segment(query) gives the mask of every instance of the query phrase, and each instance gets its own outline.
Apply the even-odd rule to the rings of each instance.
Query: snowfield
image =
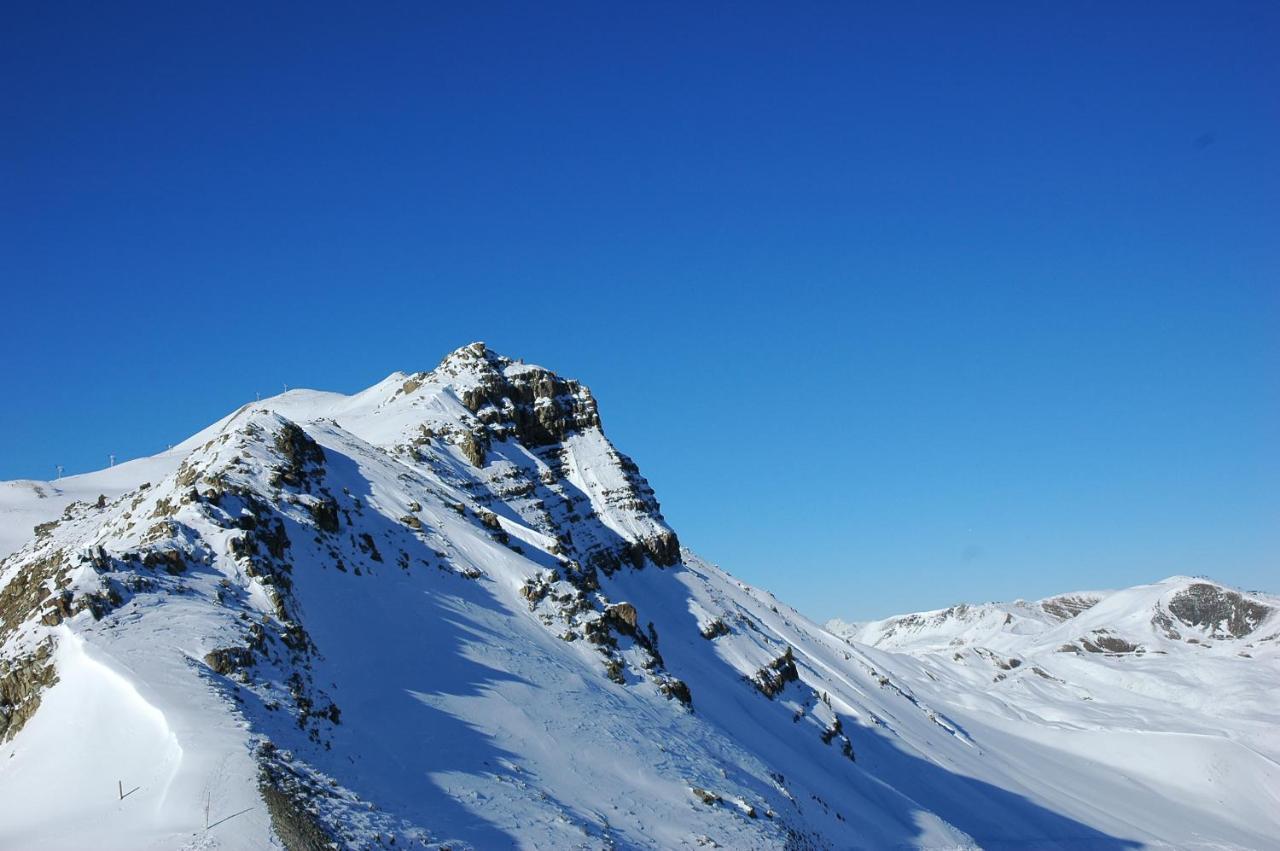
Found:
[[[1129,785],[1158,792],[1173,806],[1161,809],[1167,819],[1183,822],[1181,838],[1168,840],[1173,846],[1277,847],[1276,817],[1280,804],[1280,597],[1231,589],[1204,578],[1176,576],[1154,584],[1117,591],[1073,593],[1030,603],[963,605],[856,625],[833,620],[827,627],[856,646],[870,645],[883,653],[884,663],[915,688],[933,691],[952,717],[1055,749],[1072,762],[1105,766]]]
[[[244,407],[164,454],[53,482],[0,482],[0,849],[473,848],[969,849],[1275,848],[1280,831],[1280,600],[1182,577],[1140,588],[935,612],[827,630],[681,547],[638,468],[606,440],[593,397],[582,385],[471,344],[426,373],[397,373],[355,396],[297,390]]]

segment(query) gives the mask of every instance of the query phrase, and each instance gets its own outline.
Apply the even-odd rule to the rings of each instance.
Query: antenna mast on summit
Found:
[[[115,459],[115,455],[110,453],[109,458],[109,467],[114,467]]]
[[[56,465],[57,479],[62,479],[64,469],[63,465]]]

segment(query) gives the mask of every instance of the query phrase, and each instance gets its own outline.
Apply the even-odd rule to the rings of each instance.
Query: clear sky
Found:
[[[1215,3],[557,4],[11,3],[0,31],[0,478],[50,477],[164,449],[255,396],[290,386],[355,391],[396,370],[421,370],[472,339],[584,380],[599,396],[607,434],[642,466],[686,544],[818,618],[879,616],[966,600],[1009,599],[1200,572],[1234,584],[1280,590],[1280,3]]]

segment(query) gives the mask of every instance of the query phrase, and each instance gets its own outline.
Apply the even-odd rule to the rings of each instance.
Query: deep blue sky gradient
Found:
[[[430,368],[449,350],[474,339],[586,381],[600,397],[607,433],[645,470],[686,543],[816,617],[864,617],[947,604],[1131,584],[1185,571],[1280,592],[1280,3],[862,4],[11,4],[0,29],[0,356],[0,478],[49,477],[163,449],[254,397],[299,385],[354,392],[394,370]]]

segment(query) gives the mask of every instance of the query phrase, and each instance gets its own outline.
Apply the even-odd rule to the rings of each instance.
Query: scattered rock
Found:
[[[245,647],[229,647],[214,650],[205,655],[204,662],[216,673],[225,676],[237,671],[251,666],[255,661],[252,651]]]
[[[760,669],[749,679],[756,688],[768,698],[772,699],[783,690],[788,683],[799,681],[799,673],[794,660],[792,648],[788,646],[784,654]]]
[[[637,635],[638,615],[634,606],[626,601],[606,606],[605,613],[606,617],[613,621],[619,631],[632,636]]]
[[[729,635],[730,629],[721,618],[715,618],[710,621],[700,626],[699,633],[705,639],[710,640],[720,636]]]
[[[690,788],[691,794],[704,804],[710,806],[718,804],[723,800],[721,796],[711,791],[696,786]]]

